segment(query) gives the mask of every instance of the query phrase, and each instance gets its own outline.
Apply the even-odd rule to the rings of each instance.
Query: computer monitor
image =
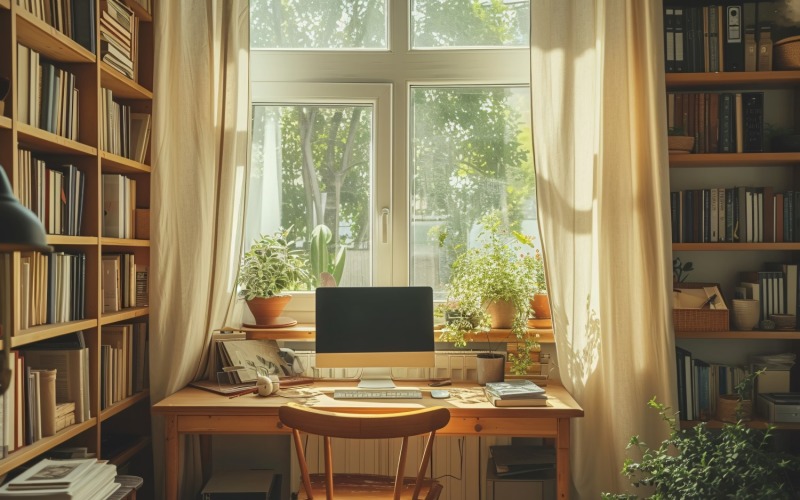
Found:
[[[391,367],[431,367],[435,366],[433,322],[433,293],[431,287],[325,287],[316,289],[316,366],[322,368],[363,368],[359,386],[374,388],[394,387],[391,377]]]

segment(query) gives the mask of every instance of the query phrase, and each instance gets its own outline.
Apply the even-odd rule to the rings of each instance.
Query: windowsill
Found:
[[[316,329],[314,323],[300,323],[290,327],[261,329],[238,327],[227,327],[222,330],[229,331],[239,331],[247,333],[247,338],[253,339],[292,340],[299,341],[314,341]],[[488,342],[515,342],[516,338],[512,335],[508,329],[494,329],[489,332]],[[540,343],[547,344],[554,343],[553,333],[552,329],[538,329],[530,328],[529,331],[532,335],[538,334]],[[487,341],[486,334],[471,334],[468,339],[476,342]],[[439,333],[437,329],[434,333],[436,339],[438,340]]]

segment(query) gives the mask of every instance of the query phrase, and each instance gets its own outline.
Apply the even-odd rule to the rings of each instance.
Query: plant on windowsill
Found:
[[[670,436],[656,449],[652,449],[635,436],[629,442],[628,449],[637,448],[642,452],[640,463],[628,457],[624,463],[622,471],[634,487],[645,487],[651,489],[651,499],[683,498],[746,499],[756,498],[787,499],[798,498],[798,480],[800,469],[800,458],[771,449],[773,426],[768,426],[765,430],[750,428],[741,420],[726,424],[718,431],[709,431],[704,421],[690,429],[680,430],[674,413],[653,398],[648,402],[648,406],[657,410],[670,429]],[[636,495],[603,493],[603,499],[637,499]],[[748,376],[750,386],[757,373]]]
[[[241,262],[237,281],[241,288],[241,294],[245,299],[256,321],[256,326],[263,327],[277,326],[286,323],[288,319],[279,317],[287,304],[291,299],[291,295],[282,293],[306,283],[312,278],[308,272],[308,263],[297,250],[290,249],[288,237],[291,228],[285,230],[281,229],[271,234],[262,235],[255,239],[250,248],[244,255]]]
[[[509,240],[517,235],[505,228],[498,212],[494,211],[484,216],[480,222],[481,230],[478,236],[478,245],[460,254],[452,264],[452,272],[447,289],[448,299],[442,306],[445,323],[439,340],[453,342],[456,347],[465,347],[471,334],[481,333],[486,335],[488,342],[490,329],[507,328],[525,348],[517,352],[515,366],[524,374],[531,362],[529,352],[534,340],[528,337],[527,322],[530,311],[530,299],[535,288],[534,279],[533,259],[518,256]]]

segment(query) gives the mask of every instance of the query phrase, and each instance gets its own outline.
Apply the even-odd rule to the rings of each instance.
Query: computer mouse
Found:
[[[431,390],[431,396],[432,398],[441,399],[449,398],[451,396],[450,395],[449,391],[445,390]]]

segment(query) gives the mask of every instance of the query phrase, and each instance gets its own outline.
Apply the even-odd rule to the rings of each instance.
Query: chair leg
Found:
[[[328,436],[324,436],[325,467],[326,494],[327,500],[333,500],[334,495],[333,472],[331,438]]]
[[[417,500],[419,495],[424,477],[427,469],[428,463],[431,459],[433,442],[435,437],[435,431],[433,431],[429,434],[417,475],[415,487],[412,497],[413,500]]]
[[[297,429],[293,429],[293,440],[295,444],[296,453],[298,456],[298,460],[300,467],[303,484],[309,500],[313,500],[313,494],[308,469],[302,443],[300,433]]]
[[[401,494],[403,483],[408,443],[408,436],[402,438],[402,442],[400,456],[398,462],[398,466],[395,478],[394,491],[393,496],[394,500],[399,500]]]

